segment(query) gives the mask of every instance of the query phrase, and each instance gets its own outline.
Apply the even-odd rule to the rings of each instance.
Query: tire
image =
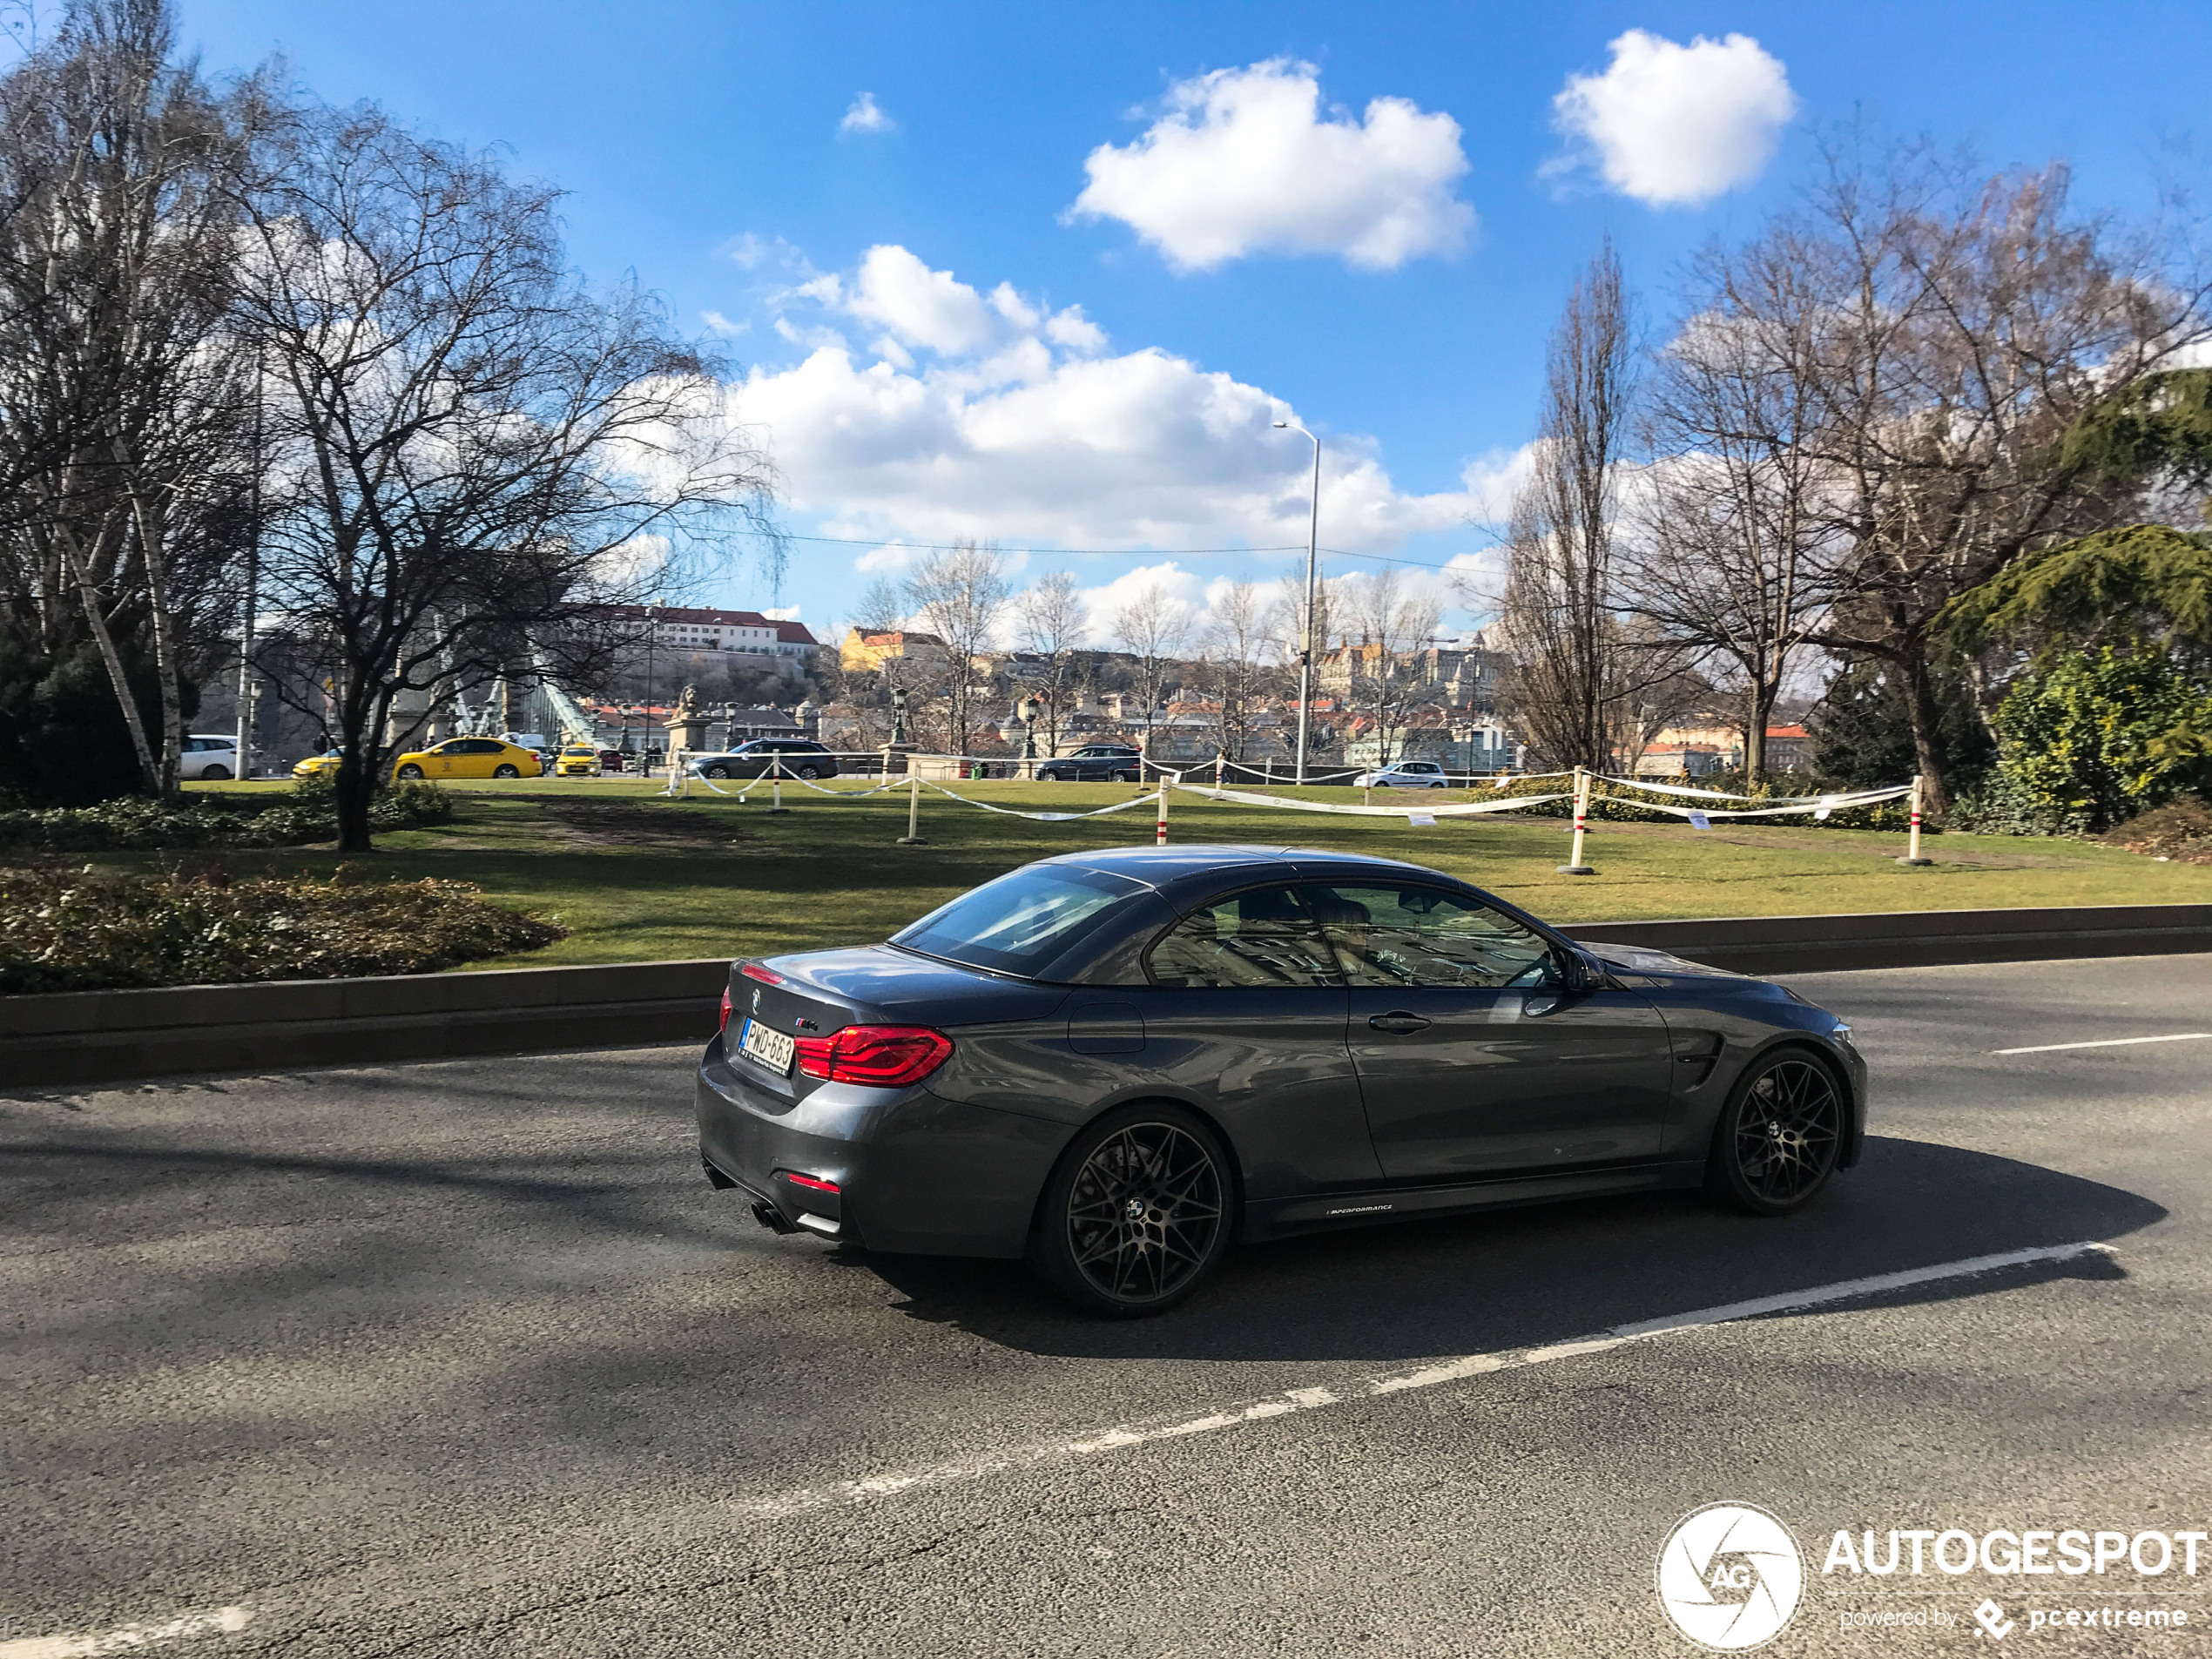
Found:
[[[1050,1290],[1079,1311],[1108,1318],[1143,1318],[1163,1312],[1186,1300],[1217,1268],[1234,1233],[1236,1202],[1231,1162],[1219,1139],[1201,1119],[1184,1108],[1165,1103],[1130,1106],[1107,1115],[1079,1133],[1060,1159],[1042,1195],[1027,1256],[1032,1270]]]
[[[1122,772],[1113,774],[1113,781],[1133,784],[1141,781],[1141,774],[1136,772]]]
[[[824,775],[819,769],[812,765],[799,766],[794,769],[794,775],[799,779],[811,782],[817,780]]]
[[[1708,1161],[1705,1190],[1716,1200],[1751,1214],[1767,1217],[1787,1215],[1809,1204],[1833,1174],[1848,1122],[1844,1090],[1831,1069],[1808,1052],[1787,1048],[1756,1063],[1736,1087],[1716,1124]]]
[[[402,781],[415,781],[421,779],[425,776],[420,765],[410,764],[399,767],[396,775]]]
[[[703,770],[702,776],[710,779],[726,780],[731,775],[727,766],[718,765],[707,766]]]
[[[219,764],[207,766],[198,775],[200,781],[228,781],[233,775],[229,769]]]
[[[518,779],[521,775],[517,767],[510,764],[502,764],[495,767],[492,776],[496,779]]]

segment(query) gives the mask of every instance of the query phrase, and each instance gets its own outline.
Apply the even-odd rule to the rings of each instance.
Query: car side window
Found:
[[[1439,888],[1411,885],[1348,883],[1309,886],[1300,891],[1321,923],[1349,984],[1356,986],[1488,988],[1541,984],[1553,972],[1548,944],[1533,930],[1472,898]]]
[[[1149,967],[1155,985],[1180,988],[1240,988],[1266,987],[1332,987],[1343,983],[1332,953],[1318,927],[1289,887],[1278,886],[1234,894],[1189,915],[1153,945]]]

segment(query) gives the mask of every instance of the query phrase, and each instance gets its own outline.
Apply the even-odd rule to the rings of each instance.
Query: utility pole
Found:
[[[1318,516],[1321,447],[1318,439],[1301,427],[1285,421],[1275,421],[1275,428],[1294,430],[1309,438],[1314,447],[1309,539],[1300,647],[1299,705],[1296,754],[1296,783],[1302,787],[1306,779],[1312,684],[1318,543]]]
[[[254,423],[249,492],[249,548],[236,716],[236,756],[239,780],[253,777],[253,738],[252,651],[257,626],[258,576],[264,443],[262,366],[257,344]]]

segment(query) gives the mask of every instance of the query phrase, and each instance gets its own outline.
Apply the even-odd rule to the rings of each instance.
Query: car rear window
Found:
[[[1145,891],[1142,884],[1109,873],[1062,867],[1031,867],[988,882],[924,917],[894,937],[892,942],[934,957],[1031,978],[1099,927],[1115,907]]]

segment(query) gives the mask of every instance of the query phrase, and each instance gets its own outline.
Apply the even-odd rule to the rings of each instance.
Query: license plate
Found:
[[[739,1049],[748,1057],[780,1075],[789,1075],[795,1053],[795,1041],[792,1036],[765,1027],[758,1019],[748,1017],[741,1031]]]

